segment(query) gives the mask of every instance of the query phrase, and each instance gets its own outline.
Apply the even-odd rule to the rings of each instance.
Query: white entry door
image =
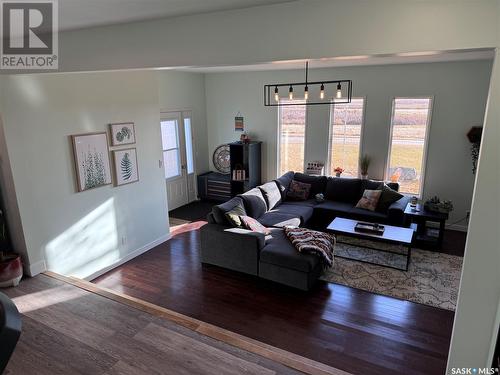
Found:
[[[172,210],[188,203],[196,199],[195,169],[194,162],[193,135],[190,112],[166,112],[161,114],[161,130],[163,153],[163,162],[165,174],[168,204],[168,209]]]

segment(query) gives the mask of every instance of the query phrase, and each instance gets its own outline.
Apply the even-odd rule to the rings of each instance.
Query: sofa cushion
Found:
[[[213,218],[217,224],[226,225],[230,225],[225,215],[226,213],[230,211],[234,208],[239,205],[243,206],[243,202],[241,198],[235,197],[224,203],[217,205],[213,206],[212,210]]]
[[[366,179],[368,180],[361,180],[360,187],[360,191],[363,192],[366,190],[381,190],[379,189],[383,186],[383,182],[379,181],[371,180]]]
[[[382,191],[380,190],[370,190],[366,189],[363,193],[362,197],[361,197],[356,206],[356,208],[359,208],[374,212],[376,210]]]
[[[301,224],[303,224],[311,219],[314,209],[311,205],[299,205],[287,202],[285,202],[269,212],[275,212],[284,214],[288,214],[295,215],[295,217],[299,217],[301,220]]]
[[[267,227],[274,227],[295,226],[300,226],[301,222],[301,218],[295,214],[272,212],[273,211],[263,214],[260,218],[259,216],[258,220],[261,224]]]
[[[351,219],[353,220],[370,221],[368,222],[386,223],[388,220],[388,216],[385,214],[379,212],[373,211],[374,212],[370,211],[364,209],[353,207],[349,212],[347,216]]]
[[[267,210],[267,205],[265,200],[259,188],[254,188],[238,196],[243,200],[246,211],[248,216],[250,216],[254,218],[258,218],[264,214]]]
[[[289,171],[274,181],[277,183],[277,184],[280,190],[282,197],[283,201],[285,199],[288,191],[289,186],[294,177],[294,173],[293,171]]]
[[[267,183],[260,186],[259,187],[266,201],[268,209],[270,210],[274,208],[275,206],[280,204],[282,200],[281,192],[276,182],[272,181]]]
[[[319,203],[314,199],[308,199],[304,201],[288,201],[281,204],[284,204],[296,206],[301,206],[314,207]]]
[[[315,215],[323,215],[333,213],[335,217],[338,214],[344,214],[349,213],[353,206],[351,203],[342,202],[334,201],[326,201],[319,204],[314,208]]]
[[[310,184],[311,188],[309,194],[308,199],[314,198],[316,194],[325,192],[327,177],[325,176],[313,176],[301,173],[295,173],[293,179],[300,182]]]
[[[382,213],[386,213],[391,204],[392,204],[397,201],[403,197],[403,195],[392,189],[384,183],[381,187],[381,191],[382,191],[377,207],[377,211]]]
[[[327,200],[350,203],[353,205],[357,203],[361,196],[361,180],[357,179],[331,177],[327,180],[325,196]]]
[[[303,201],[308,199],[311,188],[311,184],[301,182],[294,180],[293,179],[288,190],[287,195],[287,199],[290,200],[296,200]]]
[[[286,268],[297,270],[303,272],[309,272],[315,268],[319,263],[319,259],[317,256],[309,254],[301,254],[291,243],[282,229],[273,229],[270,236],[266,237],[266,244],[260,254],[260,261]]]

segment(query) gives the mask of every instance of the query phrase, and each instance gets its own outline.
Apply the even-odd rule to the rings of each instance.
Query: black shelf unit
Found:
[[[230,175],[231,191],[231,195],[234,196],[241,194],[261,184],[261,148],[262,142],[252,141],[254,142],[246,143],[235,142],[229,144],[230,148],[230,162],[231,170]],[[245,170],[245,180],[237,180],[233,179],[233,170]]]

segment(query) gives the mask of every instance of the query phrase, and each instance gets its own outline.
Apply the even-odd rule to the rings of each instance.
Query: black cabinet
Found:
[[[198,176],[198,195],[201,200],[226,201],[231,198],[231,185],[230,176],[215,172],[208,172]]]
[[[255,142],[245,143],[235,142],[230,144],[230,154],[231,170],[230,174],[231,182],[231,195],[234,196],[245,192],[261,184],[261,148],[262,142]]]
[[[252,142],[245,144],[236,142],[229,144],[230,150],[231,169],[230,174],[223,174],[215,172],[208,172],[198,176],[198,192],[199,198],[203,200],[226,201],[235,196],[245,192],[261,184],[261,146],[262,142]]]

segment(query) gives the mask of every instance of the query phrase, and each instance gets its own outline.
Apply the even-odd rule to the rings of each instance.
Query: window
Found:
[[[393,104],[393,110],[391,124],[391,133],[390,146],[387,170],[387,178],[394,182],[400,182],[400,192],[421,197],[422,193],[425,165],[425,155],[431,114],[432,102],[432,98],[395,98]]]
[[[290,170],[300,172],[304,172],[304,152],[305,140],[306,118],[306,105],[300,105],[298,106],[287,106],[279,107],[279,148],[278,153],[279,163],[278,168],[280,176]],[[283,100],[283,102],[288,102],[288,100]]]
[[[364,98],[352,98],[351,103],[332,105],[329,147],[329,163],[330,175],[335,175],[334,168],[339,167],[344,169],[343,175],[350,177],[358,177],[359,169],[359,162],[361,141],[362,129],[364,118]]]
[[[161,120],[161,130],[163,154],[165,174],[165,179],[176,177],[181,175],[181,169],[179,141],[178,132],[179,134],[178,121],[173,119]]]

